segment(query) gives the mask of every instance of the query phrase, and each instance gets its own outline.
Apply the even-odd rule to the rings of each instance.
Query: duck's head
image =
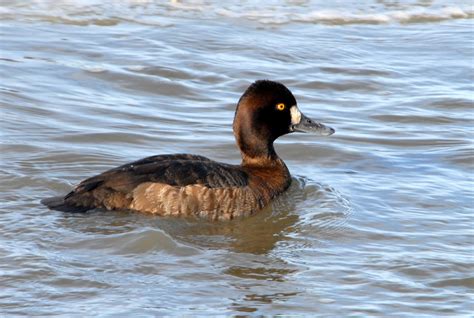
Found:
[[[258,158],[272,158],[276,157],[273,145],[274,140],[283,135],[294,132],[305,132],[328,136],[334,133],[334,129],[310,119],[299,111],[296,100],[290,90],[280,83],[267,80],[259,80],[250,85],[241,97],[238,103],[233,124],[233,128],[237,143],[242,153],[244,161],[247,159]]]

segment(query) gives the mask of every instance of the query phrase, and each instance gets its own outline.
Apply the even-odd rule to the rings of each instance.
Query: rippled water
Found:
[[[64,1],[3,1],[0,13],[2,22],[0,48],[1,92],[0,311],[2,315],[108,316],[123,315],[300,314],[304,315],[421,317],[428,316],[471,316],[473,309],[473,188],[473,81],[474,43],[472,3],[460,1],[289,1],[251,2],[177,1],[157,3],[143,0],[114,2]],[[239,163],[239,156],[230,127],[238,97],[252,81],[265,78],[281,81],[293,91],[303,112],[337,129],[330,138],[294,134],[280,139],[275,147],[293,173],[293,186],[269,208],[250,218],[223,223],[170,219],[124,212],[98,212],[76,215],[47,210],[38,200],[66,192],[79,180],[120,164],[154,154],[184,152],[201,154],[216,160]]]

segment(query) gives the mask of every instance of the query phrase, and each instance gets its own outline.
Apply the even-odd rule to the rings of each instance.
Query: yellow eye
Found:
[[[276,107],[279,111],[283,111],[285,108],[285,104],[281,103],[280,103],[276,105]]]

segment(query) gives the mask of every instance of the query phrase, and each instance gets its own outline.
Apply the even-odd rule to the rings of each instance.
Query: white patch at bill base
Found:
[[[291,105],[290,111],[291,119],[291,123],[292,125],[296,125],[300,123],[301,121],[301,113],[296,105],[292,106]]]

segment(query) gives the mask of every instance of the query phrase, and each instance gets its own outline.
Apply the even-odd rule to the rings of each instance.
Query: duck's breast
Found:
[[[251,188],[247,186],[241,187],[218,187],[214,188],[200,184],[195,184],[183,186],[172,186],[167,184],[151,182],[147,182],[139,185],[133,192],[133,199],[130,205],[130,209],[154,213],[165,216],[196,216],[213,220],[228,220],[237,217],[249,215],[255,212],[262,207],[256,195]]]

